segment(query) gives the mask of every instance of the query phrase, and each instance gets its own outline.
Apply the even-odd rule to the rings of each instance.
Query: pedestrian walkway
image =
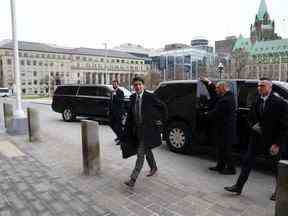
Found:
[[[22,152],[0,134],[0,215],[10,216],[26,216],[33,215],[38,216],[63,215],[72,216],[76,215],[103,216],[110,216],[115,215],[105,208],[103,208],[96,203],[92,196],[87,193],[84,193],[75,186],[59,177],[53,175],[49,167],[47,167],[28,154]]]

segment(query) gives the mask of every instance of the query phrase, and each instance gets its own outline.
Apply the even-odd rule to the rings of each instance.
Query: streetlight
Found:
[[[12,120],[11,128],[6,128],[8,129],[8,133],[10,132],[14,134],[25,134],[27,131],[27,119],[25,114],[22,108],[21,93],[21,89],[20,70],[19,63],[18,44],[16,28],[16,15],[15,2],[14,0],[10,0],[11,13],[12,33],[12,37],[14,48],[14,71],[15,75],[16,93],[16,107]]]
[[[224,67],[222,63],[221,61],[217,67],[217,71],[219,72],[219,79],[221,79],[221,77]]]
[[[108,84],[107,80],[108,82],[108,77],[107,62],[107,43],[106,42],[102,44],[105,46],[105,74],[106,80],[105,78],[106,83],[103,84]]]

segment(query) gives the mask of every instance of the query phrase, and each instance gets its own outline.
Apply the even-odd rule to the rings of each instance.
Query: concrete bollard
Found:
[[[4,125],[7,130],[9,130],[9,129],[11,126],[11,124],[13,116],[13,106],[12,104],[4,103],[3,104],[4,121]]]
[[[275,212],[275,216],[287,216],[288,214],[288,160],[281,160],[278,165],[278,173],[279,171],[277,190],[276,199]]]
[[[39,113],[36,109],[28,107],[27,110],[28,126],[28,130],[29,142],[41,141],[40,140],[40,130],[39,117]]]
[[[83,162],[83,166],[84,174],[87,175],[95,175],[99,174],[101,166],[100,159],[100,149],[99,130],[99,126],[98,122],[87,120],[83,120],[81,124],[82,138],[82,148]]]

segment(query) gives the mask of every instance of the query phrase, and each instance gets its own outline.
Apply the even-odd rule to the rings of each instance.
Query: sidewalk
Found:
[[[149,178],[145,177],[145,166],[134,189],[127,188],[123,183],[130,174],[135,158],[125,160],[121,159],[119,148],[110,141],[111,135],[109,127],[101,126],[102,150],[102,171],[100,176],[87,177],[81,174],[81,146],[75,138],[56,136],[58,130],[54,127],[54,134],[46,137],[42,142],[30,144],[26,143],[24,137],[10,137],[26,156],[11,158],[1,156],[0,162],[5,161],[5,165],[1,167],[1,186],[2,207],[0,213],[7,211],[12,215],[23,215],[26,210],[28,215],[83,215],[152,216],[253,216],[274,216],[274,203],[269,200],[273,187],[270,181],[271,177],[255,172],[251,176],[243,196],[235,196],[225,192],[222,187],[233,183],[234,176],[224,176],[209,172],[206,168],[211,165],[209,161],[189,156],[175,154],[166,150],[164,146],[154,150],[158,160],[159,172],[155,177]],[[103,137],[110,137],[104,141]]]
[[[115,215],[105,208],[100,206],[94,198],[87,193],[84,193],[69,182],[57,176],[53,175],[50,168],[44,165],[30,155],[21,151],[10,141],[6,135],[0,134],[0,215],[10,216],[22,216],[36,215],[34,216],[65,215],[69,216],[78,215],[89,215],[110,216]]]

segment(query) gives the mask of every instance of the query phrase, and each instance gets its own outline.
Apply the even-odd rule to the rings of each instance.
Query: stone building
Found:
[[[288,39],[283,39],[275,33],[275,22],[270,17],[265,0],[261,0],[258,12],[255,17],[255,21],[250,27],[250,38],[244,38],[241,34],[233,46],[232,54],[228,62],[225,62],[224,78],[239,78],[252,79],[259,78],[263,76],[276,80],[287,80],[288,76]]]
[[[46,94],[53,91],[55,85],[64,84],[110,84],[113,79],[117,79],[127,88],[133,76],[138,75],[144,75],[150,72],[150,65],[146,58],[137,57],[128,53],[114,50],[83,48],[63,48],[48,44],[29,42],[19,42],[19,52],[21,87],[23,94]],[[12,88],[14,84],[13,55],[13,43],[8,40],[0,42],[0,86]]]

